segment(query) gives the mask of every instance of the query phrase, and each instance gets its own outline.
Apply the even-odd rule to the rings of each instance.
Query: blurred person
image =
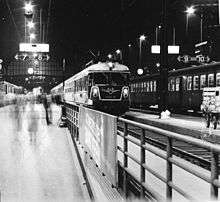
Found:
[[[51,124],[50,118],[52,117],[49,117],[48,110],[50,112],[50,116],[51,114],[50,103],[48,99],[47,98],[46,94],[43,94],[42,98],[42,102],[45,110],[46,118],[47,125]]]
[[[36,143],[36,139],[38,130],[38,123],[39,117],[37,113],[34,108],[34,103],[30,103],[30,109],[28,117],[28,130],[30,138],[30,141]]]

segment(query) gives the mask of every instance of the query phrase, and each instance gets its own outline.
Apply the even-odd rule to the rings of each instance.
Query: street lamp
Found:
[[[191,7],[187,7],[186,12],[185,10],[186,16],[186,37],[188,34],[188,26],[189,16],[193,15],[195,13],[196,9],[192,6]]]
[[[25,7],[24,7],[26,12],[25,13],[27,14],[32,12],[33,10],[33,4],[32,6],[31,2],[27,3],[25,3]]]
[[[139,44],[140,42],[139,47],[139,68],[141,68],[142,52],[142,42],[145,41],[146,37],[145,35],[141,35],[139,38]]]
[[[111,59],[112,58],[112,54],[108,54],[108,58]]]
[[[122,51],[119,49],[117,49],[116,52],[120,57],[120,61],[122,61]]]

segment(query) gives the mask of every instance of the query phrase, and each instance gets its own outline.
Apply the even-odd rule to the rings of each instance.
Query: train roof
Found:
[[[212,62],[214,63],[205,64],[197,66],[188,67],[175,70],[172,70],[168,72],[169,77],[170,76],[174,76],[178,75],[187,74],[192,72],[201,71],[205,71],[209,70],[214,69],[217,67],[219,67],[220,69],[220,62]],[[146,79],[152,79],[150,78],[154,79],[159,76],[159,73],[153,73],[155,74],[147,75],[140,76],[133,78],[133,80]]]
[[[22,86],[18,86],[9,82],[5,81],[1,81],[0,84],[0,85],[5,84],[18,88],[24,88]]]
[[[64,82],[68,82],[67,83],[73,80],[80,78],[89,74],[89,73],[96,72],[103,72],[107,71],[116,72],[129,72],[129,68],[127,66],[120,64],[117,62],[113,63],[113,66],[111,70],[111,67],[108,62],[100,62],[96,64],[94,64],[86,68],[80,72],[73,76]]]
[[[63,85],[63,83],[61,83],[51,89],[51,91],[57,90],[61,88]]]
[[[189,67],[176,70],[173,70],[169,71],[170,76],[171,75],[176,74],[186,73],[195,71],[200,70],[207,70],[212,68],[216,68],[218,65],[220,68],[220,62],[212,62],[214,63],[204,64],[202,65]]]

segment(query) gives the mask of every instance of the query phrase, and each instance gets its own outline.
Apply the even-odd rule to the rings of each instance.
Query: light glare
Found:
[[[144,35],[142,35],[138,38],[142,41],[144,41],[146,38],[146,36]]]
[[[190,8],[189,6],[186,10],[186,13],[190,15],[195,13],[195,10],[192,5]]]

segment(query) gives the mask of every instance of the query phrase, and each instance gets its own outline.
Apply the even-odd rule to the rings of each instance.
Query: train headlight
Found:
[[[129,92],[128,88],[124,88],[123,91],[123,95],[125,98],[128,97]]]
[[[92,90],[93,94],[93,97],[97,97],[98,95],[98,88],[93,88],[93,92]]]

